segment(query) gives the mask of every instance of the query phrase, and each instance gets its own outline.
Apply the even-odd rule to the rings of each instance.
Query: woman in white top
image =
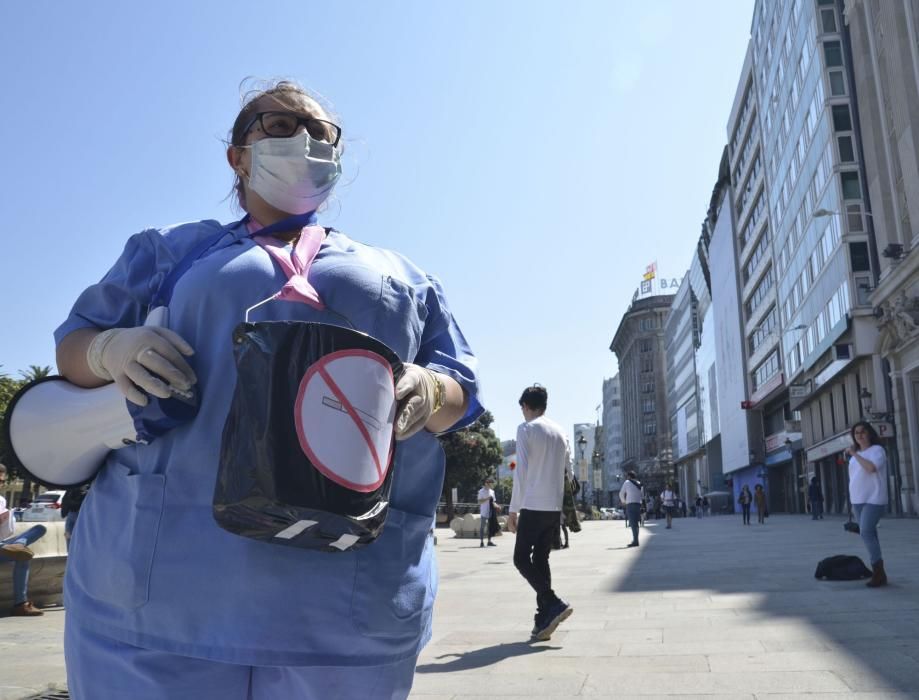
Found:
[[[661,498],[667,521],[666,529],[671,529],[673,513],[676,495],[672,489],[672,485],[669,481],[661,494]]]
[[[873,572],[872,579],[865,584],[870,587],[886,586],[887,580],[877,532],[877,525],[888,503],[887,474],[887,457],[878,435],[869,422],[860,421],[853,426],[851,433],[854,444],[845,451],[850,456],[849,467],[849,495],[855,517],[859,525],[861,536],[870,556]]]

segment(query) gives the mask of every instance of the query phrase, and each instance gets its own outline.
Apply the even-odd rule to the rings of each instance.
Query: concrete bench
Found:
[[[478,514],[468,513],[463,516],[459,516],[453,519],[450,525],[457,538],[479,538],[481,516]],[[501,530],[493,537],[499,537],[506,528],[507,517],[499,515],[498,519]]]
[[[16,522],[15,529],[16,535],[35,525],[43,525],[48,532],[44,536],[30,546],[35,555],[31,561],[28,591],[29,599],[39,606],[62,605],[62,593],[67,554],[63,520],[37,523],[27,522]],[[0,615],[8,614],[13,605],[13,587],[12,578],[13,562],[3,559],[0,563]]]

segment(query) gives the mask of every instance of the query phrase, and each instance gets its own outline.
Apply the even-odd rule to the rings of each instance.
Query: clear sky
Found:
[[[129,235],[147,227],[205,218],[238,219],[226,197],[232,181],[222,142],[239,108],[240,82],[246,77],[293,77],[327,98],[340,116],[346,142],[345,175],[322,221],[364,242],[396,249],[442,280],[455,316],[480,360],[487,407],[494,413],[500,438],[511,438],[521,417],[516,402],[523,387],[535,381],[549,388],[549,414],[565,426],[595,420],[603,379],[617,372],[609,344],[646,266],[655,259],[664,276],[681,276],[689,266],[717,173],[728,118],[748,39],[754,0],[618,0],[310,1],[166,0],[144,2],[5,2],[0,16],[0,65],[4,66],[2,126],[4,155],[0,179],[3,251],[0,262],[0,370],[13,375],[30,365],[54,365],[53,332],[80,291],[109,269]]]

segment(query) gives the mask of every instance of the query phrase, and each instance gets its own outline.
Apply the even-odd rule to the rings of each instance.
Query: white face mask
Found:
[[[286,138],[264,138],[245,148],[251,149],[251,171],[249,177],[249,187],[271,206],[290,214],[302,214],[316,210],[329,196],[341,174],[340,152],[338,148],[312,138],[305,132]]]

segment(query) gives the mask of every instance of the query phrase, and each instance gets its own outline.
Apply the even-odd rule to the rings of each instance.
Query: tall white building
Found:
[[[603,488],[604,494],[603,505],[616,505],[618,501],[618,492],[621,487],[622,475],[621,463],[623,459],[622,415],[621,396],[621,391],[618,374],[612,378],[603,380],[603,410],[602,419],[604,443],[602,453]]]

